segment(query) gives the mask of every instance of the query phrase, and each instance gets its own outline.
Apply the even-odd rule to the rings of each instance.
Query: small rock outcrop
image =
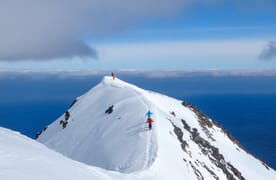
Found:
[[[110,106],[105,112],[105,114],[110,114],[114,111],[113,110],[114,105]]]

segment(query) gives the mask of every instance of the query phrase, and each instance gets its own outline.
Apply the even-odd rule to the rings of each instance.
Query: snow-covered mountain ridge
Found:
[[[85,94],[77,98],[72,105],[69,110],[54,122],[44,131],[38,136],[38,141],[43,143],[50,148],[55,150],[75,160],[79,161],[108,170],[116,171],[120,172],[122,176],[135,178],[143,177],[142,179],[207,179],[262,179],[269,180],[276,179],[276,175],[275,171],[262,162],[251,155],[228,133],[214,121],[209,118],[191,105],[167,96],[142,89],[117,79],[114,80],[110,77],[104,77],[100,83]],[[149,132],[146,122],[147,119],[145,115],[148,110],[152,111],[154,120],[153,129]]]

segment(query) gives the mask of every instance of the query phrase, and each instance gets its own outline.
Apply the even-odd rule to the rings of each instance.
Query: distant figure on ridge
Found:
[[[112,72],[111,75],[113,79],[114,80],[115,80],[115,76],[116,77],[114,72]]]
[[[150,118],[149,117],[147,121],[149,128],[150,131],[152,129],[152,125],[154,121]]]
[[[147,117],[150,118],[151,118],[151,116],[153,113],[149,110],[146,114]]]

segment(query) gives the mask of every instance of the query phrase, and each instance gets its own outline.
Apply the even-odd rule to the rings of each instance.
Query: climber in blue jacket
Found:
[[[149,110],[146,114],[148,117],[149,118],[151,118],[151,116],[153,113]]]

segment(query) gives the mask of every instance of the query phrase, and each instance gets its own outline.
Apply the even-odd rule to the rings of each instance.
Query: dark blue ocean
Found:
[[[249,77],[239,76],[223,76],[199,75],[165,78],[149,78],[142,76],[135,75],[119,74],[120,78],[143,88],[153,90],[194,104],[206,114],[214,120],[218,122],[240,141],[249,151],[276,169],[276,77],[256,76]],[[101,80],[102,76],[87,76],[81,77],[73,76],[63,77],[55,75],[31,75],[13,75],[0,77],[0,126],[19,131],[28,136],[33,138],[36,132],[40,130],[60,116],[70,105],[75,98],[87,91]]]

